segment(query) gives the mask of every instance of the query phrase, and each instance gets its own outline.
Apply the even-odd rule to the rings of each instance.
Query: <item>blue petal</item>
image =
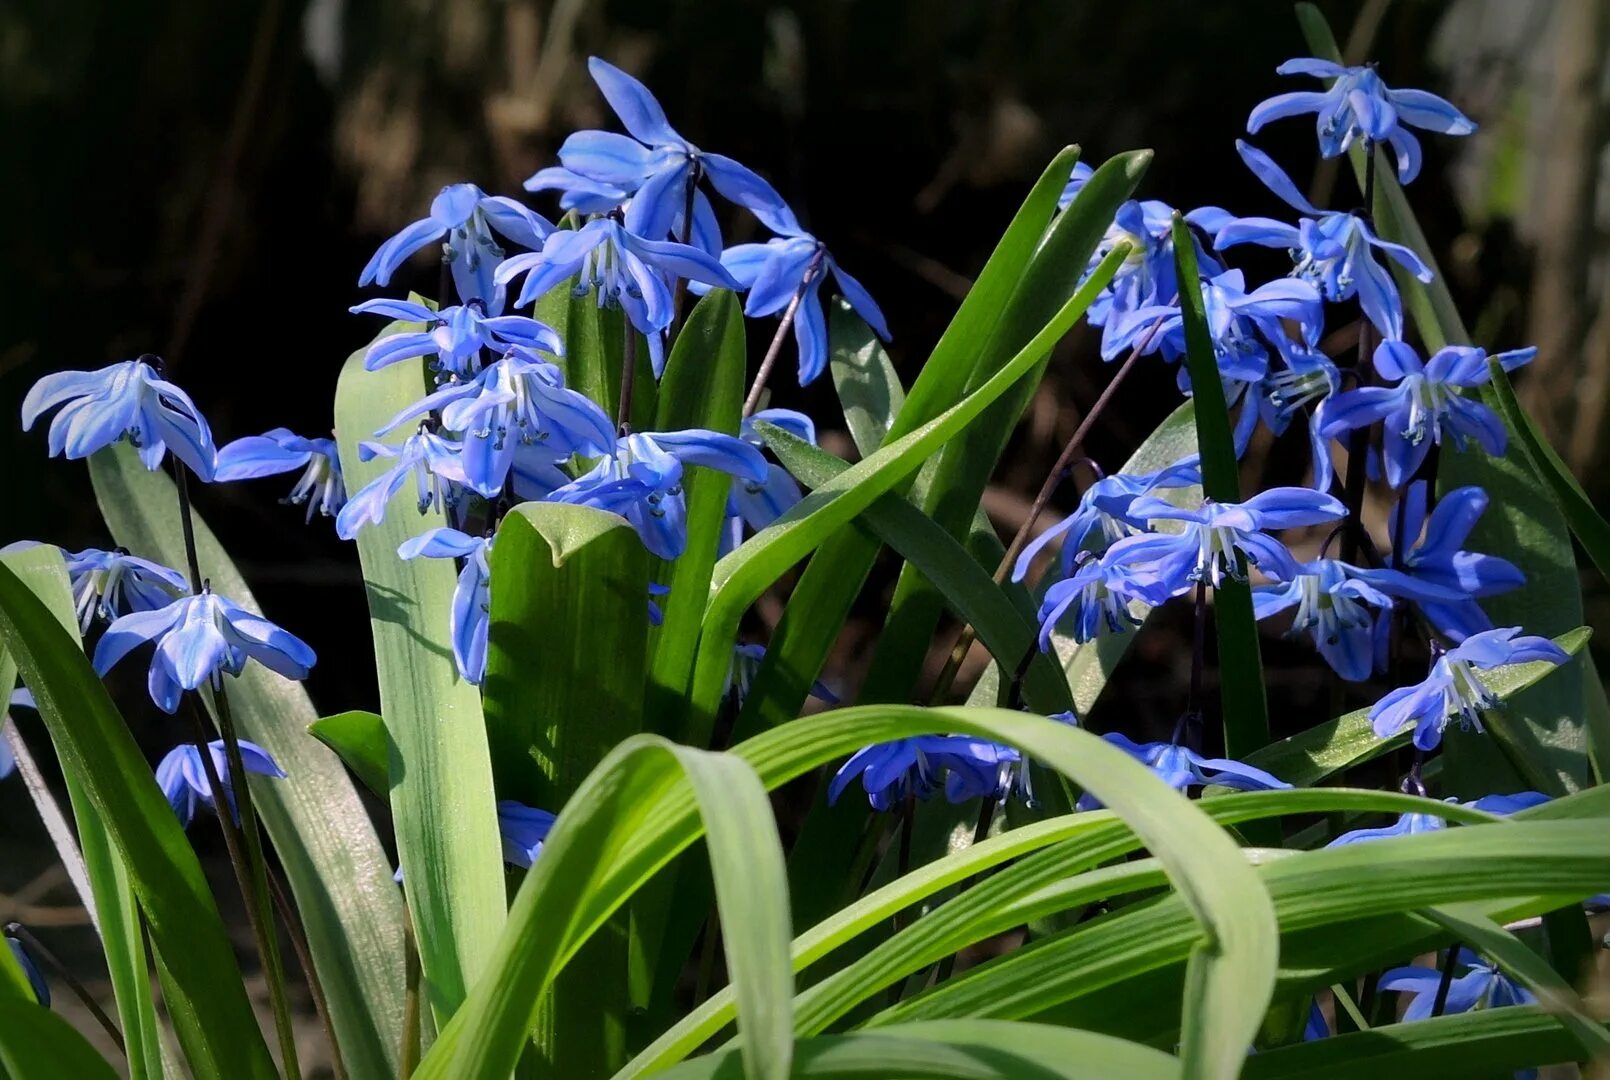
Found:
[[[1275,120],[1303,114],[1318,112],[1326,106],[1326,95],[1320,92],[1308,91],[1287,92],[1270,98],[1256,105],[1248,116],[1247,129],[1248,134],[1255,134],[1267,123]]]
[[[733,159],[718,154],[704,153],[700,159],[706,174],[715,190],[729,201],[748,210],[768,228],[782,236],[798,235],[802,231],[793,212],[773,187],[754,172]]]
[[[311,456],[308,452],[289,451],[267,436],[252,436],[233,441],[219,450],[214,475],[215,480],[226,482],[263,477],[288,472],[305,465]]]
[[[880,339],[886,342],[890,340],[890,335],[883,313],[871,296],[859,282],[844,271],[838,263],[830,260],[830,265],[841,292],[852,308],[874,331]]]
[[[413,254],[444,235],[446,229],[431,218],[426,218],[409,225],[382,244],[362,271],[358,282],[361,287],[374,283],[386,287],[397,268]]]
[[[1388,90],[1387,96],[1396,110],[1401,121],[1426,130],[1449,135],[1461,136],[1473,133],[1478,126],[1444,98],[1423,90],[1413,89]]]
[[[1300,212],[1316,218],[1323,212],[1314,207],[1298,189],[1287,173],[1265,153],[1243,140],[1236,139],[1236,148],[1245,164],[1275,195]]]
[[[613,65],[597,57],[590,57],[588,63],[589,72],[608,102],[630,134],[650,147],[671,144],[686,146],[685,140],[670,126],[661,106],[644,84]]]
[[[767,462],[758,450],[736,437],[702,429],[690,429],[676,432],[656,433],[646,436],[665,451],[686,463],[712,468],[757,483],[763,483],[768,479]]]

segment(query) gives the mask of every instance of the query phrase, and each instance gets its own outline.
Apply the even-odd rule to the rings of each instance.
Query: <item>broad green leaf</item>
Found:
[[[537,299],[532,314],[557,332],[566,349],[559,362],[567,386],[586,395],[613,417],[619,392],[620,360],[618,355],[607,359],[601,323],[603,314],[594,296],[585,292],[577,296],[579,278],[570,278]]]
[[[163,1076],[162,1049],[137,903],[125,867],[79,778],[67,772],[64,777],[77,834],[64,820],[46,822],[68,874],[74,882],[101,942],[114,992],[131,1078]],[[41,546],[0,554],[0,558],[51,611],[61,628],[76,641],[79,631],[71,586],[63,559],[55,547]],[[59,818],[60,811],[25,749],[16,756],[19,772],[34,773],[26,778],[44,819],[47,811]],[[0,649],[0,687],[14,686],[17,666],[4,649]]]
[[[387,797],[390,789],[388,773],[388,740],[384,720],[379,714],[362,710],[353,710],[318,719],[309,726],[308,731],[335,752],[358,779],[372,792],[382,798]]]
[[[287,780],[252,780],[253,806],[267,829],[298,910],[346,1065],[354,1077],[385,1076],[395,1071],[402,1023],[402,904],[385,851],[352,782],[335,756],[305,734],[318,715],[303,685],[252,664],[229,685],[230,702],[241,736],[266,748],[287,773]],[[174,568],[186,565],[175,487],[167,474],[145,470],[131,446],[121,443],[90,458],[90,471],[101,512],[114,538],[129,550]],[[262,611],[250,588],[204,519],[193,515],[199,566],[215,590],[251,611]]]
[[[541,992],[648,876],[631,874],[629,888],[609,872],[664,821],[659,811],[670,794],[687,797],[691,824],[706,832],[733,985],[744,1008],[738,1019],[745,1038],[745,1068],[749,1075],[765,1078],[786,1076],[792,1047],[791,976],[787,959],[789,926],[785,869],[768,799],[750,766],[733,756],[680,747],[652,734],[630,737],[609,753],[578,789],[545,841],[541,872],[528,875],[516,897],[494,965],[421,1063],[418,1078],[505,1074],[514,1066],[537,1012]],[[675,852],[663,844],[654,854],[657,869]]]
[[[1376,736],[1369,719],[1368,707],[1315,726],[1249,754],[1245,761],[1268,771],[1297,786],[1308,786],[1407,743],[1410,731],[1384,739]],[[1542,680],[1559,677],[1560,668],[1548,661],[1537,661],[1478,672],[1478,679],[1503,702]],[[1554,639],[1561,648],[1573,655],[1580,653],[1593,633],[1588,627],[1580,627]]]
[[[1480,401],[1504,415],[1509,444],[1503,456],[1489,456],[1475,446],[1459,453],[1450,445],[1440,458],[1437,481],[1442,491],[1473,484],[1485,489],[1491,502],[1466,543],[1468,549],[1506,557],[1526,573],[1525,587],[1481,602],[1497,626],[1520,625],[1530,634],[1559,635],[1584,622],[1579,579],[1567,519],[1557,503],[1546,470],[1535,469],[1524,438],[1504,412],[1501,396],[1508,390],[1508,375],[1495,369],[1492,384],[1481,388]],[[1553,793],[1573,791],[1590,783],[1588,708],[1600,704],[1600,696],[1586,697],[1587,681],[1599,679],[1587,655],[1547,684],[1513,699],[1504,721],[1510,738],[1542,777],[1542,786]],[[1427,285],[1393,267],[1404,301],[1428,352],[1449,344],[1469,344],[1471,339],[1408,200],[1381,151],[1376,151],[1374,216],[1380,236],[1412,247],[1436,276]],[[1449,786],[1453,792],[1471,798],[1495,790],[1512,790],[1519,778],[1495,741],[1464,738],[1455,730],[1445,741]],[[1310,4],[1298,4],[1297,15],[1314,56],[1333,59],[1340,54],[1324,17]],[[1362,185],[1366,165],[1362,146],[1350,150],[1352,166]],[[1599,757],[1610,755],[1610,746],[1600,746]]]
[[[996,373],[1025,339],[1074,293],[1119,208],[1131,195],[1150,162],[1150,152],[1135,152],[1110,159],[1092,174],[1069,207],[1056,216],[970,367],[965,388],[972,391]],[[1042,378],[1051,353],[1048,349],[1036,364],[987,408],[977,423],[940,449],[935,461],[916,481],[913,502],[954,537],[962,540],[976,514],[987,482]],[[860,698],[862,702],[907,700],[918,679],[944,604],[938,589],[909,563],[902,569]],[[1005,662],[1014,667],[1017,657]]]
[[[1016,865],[998,872],[913,923],[878,951],[842,968],[800,996],[798,1019],[807,1032],[819,1030],[892,980],[923,968],[971,943],[1075,901],[1071,875],[1133,852],[1141,843],[1119,817],[1106,810],[1064,815],[1010,830],[922,866],[851,903],[796,938],[793,948],[794,971],[803,971],[886,922],[895,913],[924,902],[950,886],[1018,858]],[[1327,788],[1237,793],[1199,804],[1219,826],[1283,815],[1356,809],[1403,812],[1430,810],[1426,800],[1388,792]],[[719,1033],[734,1015],[731,994],[723,990],[664,1033],[618,1074],[618,1080],[645,1074],[680,1059]],[[1480,824],[1492,816],[1453,806],[1458,820]]]
[[[114,1080],[117,1074],[86,1040],[63,1019],[33,1002],[7,998],[0,1001],[0,1071],[17,1078],[69,1077],[73,1080]]]
[[[647,643],[647,585],[649,556],[638,535],[622,517],[589,507],[552,503],[525,503],[511,509],[502,520],[490,557],[492,593],[484,707],[498,795],[553,812],[566,805],[588,773],[613,747],[642,729]],[[625,918],[589,943],[576,968],[562,975],[544,1000],[535,1031],[536,1054],[557,1075],[604,1075],[625,1059],[627,944]]]
[[[773,727],[797,715],[878,555],[880,544],[866,527],[854,522],[826,539],[804,570],[768,646],[767,655],[753,683],[736,729],[741,735]],[[930,421],[964,396],[968,374],[1000,318],[1002,309],[1030,265],[1079,153],[1077,147],[1067,147],[1051,161],[1020,207],[919,374],[914,386],[878,443],[902,437]],[[825,875],[810,872],[803,880],[796,869],[793,892],[798,912],[816,914],[829,884]],[[838,347],[844,351],[857,348],[853,337]]]
[[[957,541],[905,499],[891,492],[869,506],[862,518],[881,540],[937,585],[958,616],[978,629],[980,638],[1000,663],[1015,669],[1020,657],[1035,647],[1037,627],[1016,609],[1003,590]],[[810,489],[826,484],[850,466],[845,462],[763,421],[756,426],[786,469]],[[1048,714],[1065,711],[1073,706],[1065,682],[1050,659],[1036,652],[1025,679],[1025,695],[1032,710]]]
[[[450,560],[397,557],[398,545],[429,528],[446,524],[440,513],[419,514],[407,485],[390,502],[383,523],[364,526],[356,540],[369,605],[383,715],[390,744],[388,772],[399,859],[406,872],[406,894],[430,1005],[441,1023],[454,1012],[487,960],[505,916],[501,847],[495,816],[492,776],[479,692],[457,675],[448,623],[457,574]],[[404,361],[375,372],[364,371],[364,348],[349,356],[338,382],[334,423],[346,485],[354,493],[387,469],[389,458],[361,461],[357,446],[427,390],[424,360]],[[419,328],[395,322],[383,334]],[[401,946],[391,955],[401,963]]]
[[[649,632],[652,645],[647,716],[654,730],[674,738],[678,736],[712,572],[725,516],[730,477],[712,469],[694,468],[684,472],[688,548],[675,561],[652,560],[649,579],[670,589],[658,602],[664,616],[661,626]],[[655,431],[701,428],[734,435],[739,433],[743,400],[746,356],[744,322],[738,297],[725,290],[715,290],[699,301],[678,334],[667,363],[660,387]]]
[[[1533,1006],[1513,1006],[1376,1027],[1366,1032],[1357,1032],[1276,1049],[1250,1056],[1242,1075],[1249,1080],[1354,1080],[1359,1076],[1464,1078],[1475,1076],[1507,1076],[1529,1067],[1570,1061],[1580,1052],[1575,1037],[1555,1018]]]
[[[1029,714],[989,709],[925,709],[897,706],[874,706],[829,712],[764,733],[732,751],[752,764],[768,789],[866,743],[947,730],[1005,742],[1059,770],[1114,808],[1165,864],[1196,925],[1192,940],[1204,938],[1218,948],[1224,970],[1239,976],[1235,1000],[1223,1011],[1223,1045],[1235,1044],[1238,1059],[1259,1025],[1273,985],[1275,960],[1272,913],[1231,837],[1125,753],[1091,734]],[[628,753],[623,747],[578,791],[577,843],[587,846],[587,882],[570,882],[567,864],[555,859],[523,886],[500,948],[498,963],[462,1015],[443,1034],[430,1058],[440,1071],[450,1059],[460,1070],[488,1062],[501,1068],[504,1050],[486,1047],[519,1034],[520,1026],[509,1017],[533,1006],[535,993],[626,898],[697,836],[701,825],[692,793],[655,775],[636,783],[611,765]],[[564,822],[563,814],[543,858],[553,858]],[[582,800],[607,787],[606,806]],[[566,860],[572,833],[564,832]]]
[[[1241,502],[1237,456],[1215,348],[1208,326],[1193,236],[1178,212],[1173,219],[1173,244],[1187,349],[1186,359],[1193,390],[1194,414],[1200,454],[1204,497],[1223,503]],[[1245,561],[1241,561],[1244,580],[1229,580],[1214,588],[1213,605],[1221,670],[1221,709],[1226,757],[1241,758],[1269,742],[1269,729],[1260,650],[1249,585],[1244,579]]]
[[[195,855],[127,727],[73,636],[63,630],[49,610],[7,566],[0,565],[0,644],[13,657],[51,735],[63,772],[76,778],[128,869],[130,884],[145,916],[163,982],[164,998],[184,1052],[197,1076],[274,1076],[274,1067],[245,994],[230,942]]]
[[[1036,1024],[966,1020],[935,1024],[912,1024],[869,1032],[819,1037],[796,1044],[793,1077],[823,1080],[897,1076],[909,1080],[1091,1080],[1170,1078],[1180,1076],[1180,1062],[1162,1051],[1091,1032],[1077,1031]],[[664,1074],[666,1080],[737,1080],[745,1075],[736,1051],[723,1051],[690,1061]]]

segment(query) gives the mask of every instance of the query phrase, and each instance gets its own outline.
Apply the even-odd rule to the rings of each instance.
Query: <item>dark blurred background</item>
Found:
[[[23,393],[43,373],[159,352],[206,413],[220,442],[278,425],[326,434],[338,367],[376,328],[345,310],[363,297],[356,275],[380,240],[421,215],[440,186],[464,179],[512,195],[576,127],[618,127],[585,73],[585,57],[599,54],[645,79],[685,136],[765,173],[883,306],[895,337],[889,351],[908,385],[1032,180],[1060,145],[1078,141],[1090,162],[1135,146],[1157,150],[1141,194],[1187,208],[1212,202],[1242,214],[1290,215],[1242,166],[1232,147],[1254,102],[1301,84],[1273,74],[1278,62],[1307,52],[1286,0],[1210,4],[1188,0],[815,0],[480,0],[52,3],[16,0],[0,8],[0,110],[5,256],[0,265],[0,446],[1,542],[27,537],[78,547],[107,546],[83,466],[45,459],[42,431],[23,436],[14,420]],[[1610,313],[1605,177],[1607,4],[1602,0],[1322,2],[1351,59],[1377,59],[1389,84],[1430,88],[1451,98],[1483,126],[1472,139],[1425,138],[1426,167],[1411,196],[1479,344],[1543,347],[1520,392],[1596,500],[1605,496]],[[270,616],[305,637],[322,657],[309,686],[323,712],[376,705],[366,614],[354,555],[322,518],[304,528],[299,510],[278,505],[291,477],[204,490],[199,506],[235,554]],[[1064,342],[986,504],[1005,533],[1016,528],[1049,463],[1107,377],[1088,332]],[[1142,638],[1110,708],[1160,724],[1177,713],[1188,631],[1167,627]],[[1178,400],[1171,369],[1146,365],[1125,388],[1089,449],[1112,470]],[[1317,169],[1310,122],[1276,123],[1257,138],[1303,185],[1334,188],[1333,206],[1357,204],[1350,174]],[[1275,715],[1325,708],[1325,681],[1309,650],[1269,641]],[[833,663],[830,680],[852,686],[882,600],[875,588]],[[19,790],[0,791],[0,837],[40,840]],[[776,402],[835,417],[829,379],[801,394],[779,378]],[[1305,455],[1262,443],[1251,466],[1291,483]],[[1,875],[0,918],[9,918],[37,865]],[[1255,281],[1289,267],[1279,253],[1236,255]],[[420,256],[395,284],[433,292],[434,263]],[[180,736],[147,717],[141,731],[155,755]],[[736,212],[723,221],[730,243],[752,238],[755,224]],[[771,321],[749,327],[756,358],[771,335]],[[827,445],[848,454],[848,439],[828,431]]]

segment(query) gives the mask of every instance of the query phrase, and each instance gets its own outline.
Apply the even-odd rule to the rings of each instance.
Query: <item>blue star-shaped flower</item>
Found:
[[[215,479],[222,482],[259,478],[302,469],[302,474],[284,501],[294,505],[307,504],[306,519],[310,522],[315,510],[328,517],[336,514],[345,503],[346,496],[336,444],[332,438],[301,438],[282,426],[259,436],[251,436],[236,440],[219,449]]]
[[[146,469],[156,470],[169,450],[204,482],[213,480],[216,450],[208,424],[187,394],[176,385],[161,378],[144,358],[114,364],[96,371],[62,371],[43,376],[29,391],[22,404],[22,430],[28,431],[45,411],[61,406],[48,431],[48,454],[79,460],[126,437],[137,450]]]
[[[1322,59],[1300,58],[1287,61],[1276,69],[1280,75],[1307,75],[1334,80],[1326,92],[1303,91],[1280,94],[1256,105],[1248,117],[1247,130],[1250,135],[1272,120],[1309,113],[1316,114],[1317,134],[1323,157],[1339,156],[1357,139],[1390,146],[1396,155],[1399,180],[1408,184],[1419,172],[1422,154],[1417,139],[1404,125],[1449,135],[1469,135],[1477,126],[1444,98],[1419,89],[1389,89],[1372,67],[1347,67]]]
[[[1501,707],[1501,700],[1478,679],[1476,672],[1520,663],[1546,661],[1558,665],[1566,662],[1570,656],[1550,639],[1538,636],[1520,636],[1521,627],[1507,627],[1476,633],[1435,660],[1427,677],[1419,683],[1391,690],[1370,709],[1370,720],[1378,738],[1390,738],[1412,725],[1414,746],[1426,752],[1436,748],[1451,717],[1458,716],[1463,724],[1482,731],[1481,712]]]
[[[199,751],[195,745],[186,742],[175,747],[162,758],[155,771],[156,781],[183,825],[189,826],[198,808],[216,809],[216,801]],[[278,779],[287,775],[264,748],[247,740],[239,740],[239,748],[243,766],[249,772]],[[213,739],[207,746],[233,817],[238,817],[225,742]]]
[[[1207,758],[1186,747],[1169,742],[1138,743],[1117,732],[1107,732],[1102,737],[1151,769],[1167,785],[1183,793],[1194,787],[1217,785],[1245,791],[1256,790],[1287,789],[1292,786],[1263,770],[1228,758]],[[1078,800],[1077,809],[1084,810],[1099,808],[1102,804],[1091,795],[1085,794]]]
[[[837,771],[829,786],[828,799],[831,806],[853,780],[859,779],[873,809],[883,812],[902,803],[908,794],[926,800],[946,782],[946,772],[962,772],[967,778],[956,787],[957,801],[964,801],[980,790],[993,790],[998,781],[1000,762],[998,744],[969,736],[927,735],[900,739],[868,746],[857,752]]]
[[[1445,494],[1427,518],[1426,507],[1429,482],[1421,481],[1409,485],[1402,493],[1401,521],[1398,507],[1388,514],[1388,525],[1393,539],[1392,552],[1406,544],[1398,570],[1424,583],[1457,594],[1455,599],[1416,598],[1417,605],[1436,630],[1457,643],[1474,634],[1494,628],[1477,599],[1517,589],[1525,583],[1525,573],[1504,558],[1463,549],[1464,543],[1490,502],[1483,489],[1470,485]],[[1392,553],[1387,553],[1388,565],[1394,565]]]
[[[762,530],[801,500],[802,494],[793,477],[779,465],[768,462],[765,482],[739,481],[729,488],[726,512],[727,519],[721,535],[719,551],[724,555],[742,544],[746,527],[755,532]],[[742,420],[740,435],[742,439],[757,448],[764,448],[764,441],[755,431],[753,424],[759,420],[774,425],[811,444],[816,445],[815,422],[805,414],[792,410],[775,408],[760,410]]]
[[[1171,579],[1166,579],[1145,565],[1131,566],[1088,555],[1072,574],[1054,583],[1046,589],[1038,614],[1040,627],[1038,642],[1042,651],[1052,652],[1054,630],[1071,619],[1075,641],[1085,643],[1093,640],[1103,632],[1124,633],[1140,625],[1141,618],[1132,609],[1137,602],[1148,608],[1162,604],[1181,587]]]
[[[353,313],[381,315],[393,319],[427,324],[428,330],[390,334],[372,343],[365,356],[365,370],[376,371],[398,361],[421,356],[434,356],[431,366],[441,379],[451,376],[468,379],[482,369],[485,349],[499,356],[514,348],[543,351],[555,355],[563,355],[563,344],[554,329],[528,316],[486,316],[478,303],[436,310],[410,301],[374,299],[350,308]]]
[[[461,488],[474,487],[465,471],[461,444],[438,434],[422,423],[420,429],[406,439],[400,448],[365,440],[359,447],[360,460],[367,461],[380,457],[395,459],[392,467],[372,480],[350,498],[336,516],[336,532],[343,539],[353,539],[364,524],[382,522],[391,499],[412,474],[415,481],[418,510],[423,514],[435,505],[451,511],[462,498]],[[489,497],[499,493],[490,487],[479,492]]]
[[[1487,963],[1469,949],[1460,949],[1457,962],[1466,971],[1451,980],[1442,1011],[1443,1015],[1452,1015],[1473,1010],[1536,1003],[1535,994],[1506,977],[1495,965]],[[1378,983],[1380,989],[1413,994],[1412,999],[1402,1018],[1406,1023],[1431,1017],[1442,981],[1442,973],[1435,968],[1404,966],[1383,973]]]

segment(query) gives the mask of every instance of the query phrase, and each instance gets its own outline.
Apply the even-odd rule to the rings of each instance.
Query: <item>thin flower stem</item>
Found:
[[[1134,365],[1160,329],[1163,321],[1159,318],[1136,344],[1080,423],[1048,473],[1025,518],[1008,546],[993,576],[996,584],[1003,584],[1029,539],[1034,525],[1047,506],[1053,493],[1081,456],[1084,441]],[[930,705],[938,705],[949,691],[969,650],[976,639],[976,629],[970,623],[963,628],[929,696]]]
[[[703,171],[697,156],[690,159],[688,175],[686,179],[682,234],[680,240],[685,245],[691,245],[692,239],[694,203],[698,183]],[[678,276],[673,289],[673,313],[666,344],[668,351],[680,330],[687,291],[687,279]]]
[[[820,270],[823,257],[823,249],[819,248],[808,265],[797,289],[783,313],[776,331],[745,399],[742,415],[747,418],[756,411],[789,330],[812,280]]]
[[[1343,500],[1347,510],[1347,522],[1351,527],[1344,532],[1341,539],[1341,560],[1351,565],[1356,565],[1365,528],[1361,517],[1367,476],[1366,469],[1369,441],[1369,428],[1366,424],[1354,429],[1349,438],[1347,469],[1345,475]],[[1367,387],[1373,383],[1372,342],[1373,326],[1366,315],[1360,315],[1357,361],[1357,378],[1359,387]],[[1365,176],[1363,186],[1364,205],[1361,215],[1365,223],[1372,223],[1375,180],[1375,147],[1366,140],[1365,147]]]
[[[19,940],[30,954],[43,960],[89,1011],[95,1019],[126,1057],[127,1053],[123,1036],[109,1016],[72,972],[20,922],[8,922],[4,928],[5,934]]]
[[[1457,963],[1458,955],[1461,947],[1459,941],[1452,941],[1449,946],[1447,959],[1443,967],[1430,1015],[1433,1018],[1442,1014],[1446,1006]]]
[[[330,1015],[328,1001],[314,966],[308,945],[300,926],[296,909],[278,876],[271,871],[266,875],[271,896],[304,973],[306,983],[330,1046],[332,1071],[337,1080],[345,1080],[348,1075]]]
[[[618,402],[616,417],[619,431],[622,435],[631,434],[631,413],[636,371],[636,354],[637,332],[629,320],[625,320],[625,332],[620,396]]]

